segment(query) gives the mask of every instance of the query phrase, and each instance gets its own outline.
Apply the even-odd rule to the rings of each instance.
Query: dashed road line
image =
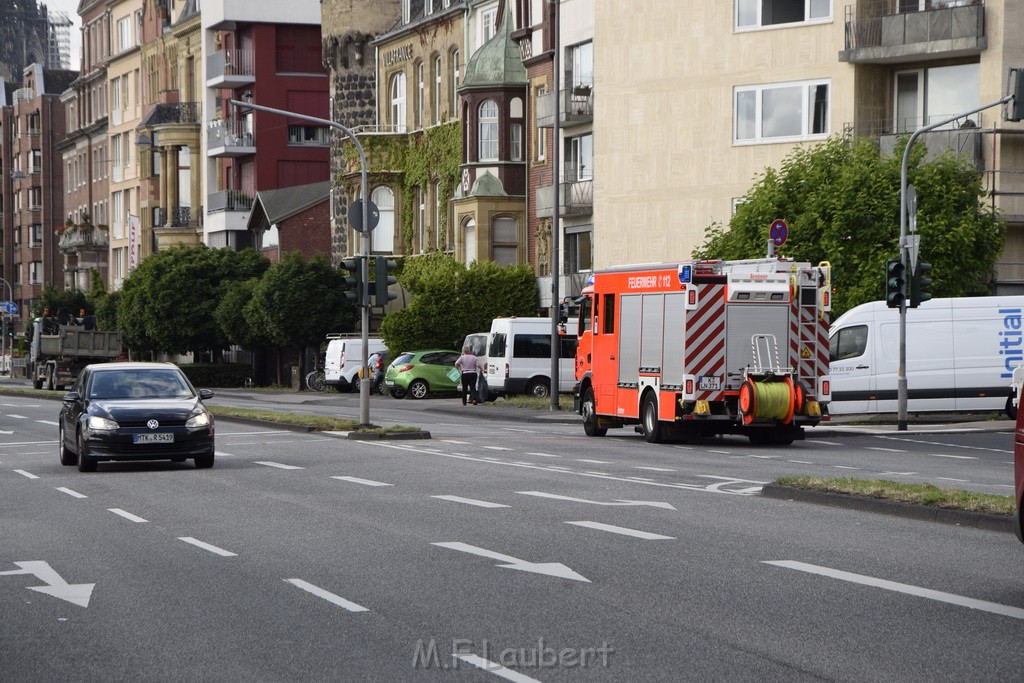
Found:
[[[432,498],[471,505],[474,506],[486,508],[509,508],[510,506],[503,504],[466,498],[450,495],[433,495]]]
[[[550,454],[546,453],[534,452],[529,452],[525,454],[528,455],[540,457],[557,458],[563,457],[560,455]]]
[[[646,466],[635,466],[634,468],[648,471],[663,472],[676,472],[677,470],[669,468],[665,468]]]
[[[112,508],[107,510],[122,517],[130,521],[138,523],[146,523],[148,520],[145,519],[123,510],[118,508]]]
[[[14,419],[30,419],[26,416],[25,416],[17,414],[7,414],[7,417]]]
[[[515,450],[509,447],[493,446],[488,446],[486,445],[481,448],[492,450],[505,451],[510,451]]]
[[[50,426],[59,426],[59,423],[55,421],[47,420],[35,420],[36,423],[42,424]]]
[[[834,465],[833,466],[834,468],[852,470],[858,470],[862,469],[862,468],[850,466]]]
[[[935,457],[955,459],[970,460],[978,460],[978,458],[973,456],[948,455],[946,454],[924,454],[931,457]]]
[[[576,459],[577,462],[592,464],[612,464],[608,461],[605,461],[592,459]]]
[[[210,552],[225,557],[230,557],[237,556],[237,554],[198,540],[193,537],[178,537],[178,540],[180,540]]]
[[[936,477],[940,480],[962,483],[971,483],[970,480],[956,478],[942,477]]]
[[[364,607],[298,578],[284,579],[285,582],[293,585],[309,593],[325,600],[350,612],[362,612],[369,611],[368,608]]]
[[[567,521],[566,524],[599,530],[626,536],[640,538],[646,540],[675,540],[675,537],[667,536],[659,534],[621,527],[613,525],[590,521]]]
[[[381,487],[393,486],[393,484],[371,480],[348,476],[334,476],[330,478],[368,486]]]
[[[14,472],[19,474],[29,479],[38,479],[39,477],[25,470],[19,469],[15,469]]]
[[[71,489],[64,487],[57,487],[56,491],[57,490],[76,498],[82,499],[83,498],[87,498],[86,494],[82,494]]]
[[[812,465],[815,463],[807,461],[791,460],[787,460],[787,462],[798,464],[803,464]]]
[[[262,465],[275,468],[286,470],[302,470],[306,468],[297,466],[284,464],[271,461],[254,461],[254,464]]]
[[[885,452],[896,453],[907,453],[908,451],[904,449],[896,449],[892,448],[878,447],[866,446],[865,449],[870,450]]]
[[[453,657],[487,672],[516,683],[541,683],[535,679],[474,654],[463,654],[453,653]]]

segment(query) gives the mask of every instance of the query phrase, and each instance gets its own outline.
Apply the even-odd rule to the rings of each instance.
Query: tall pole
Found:
[[[2,370],[10,374],[10,367],[6,360],[6,347],[7,329],[10,324],[10,315],[5,311],[0,312],[0,320],[3,324],[0,327],[0,360],[3,364]],[[6,285],[8,293],[8,301],[13,303],[13,290],[11,284],[6,280],[0,277],[0,281]],[[11,348],[13,354],[13,344]]]
[[[560,121],[562,106],[560,63],[560,0],[553,0],[553,76],[555,91],[555,111],[553,131],[552,165],[553,191],[554,196],[551,229],[551,323],[550,410],[559,411],[560,358],[561,346],[559,334],[560,300],[560,212],[561,208],[560,193]]]
[[[361,328],[362,350],[361,366],[364,370],[360,383],[360,421],[363,426],[370,426],[370,399],[369,392],[370,382],[369,373],[365,371],[368,359],[369,321],[370,293],[368,285],[369,273],[368,262],[370,246],[369,209],[369,199],[367,191],[367,164],[364,150],[359,140],[351,130],[343,125],[330,120],[263,106],[231,99],[230,103],[239,107],[272,113],[326,125],[342,131],[353,143],[358,153],[361,167],[362,230],[361,245],[362,254],[360,279],[363,284],[360,304],[361,310]]]

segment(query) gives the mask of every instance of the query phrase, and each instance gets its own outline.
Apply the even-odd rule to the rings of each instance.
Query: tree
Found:
[[[492,262],[474,262],[468,269],[449,255],[434,253],[407,260],[398,276],[400,283],[416,297],[407,308],[387,314],[381,325],[380,334],[392,352],[437,347],[458,349],[467,334],[489,330],[492,318],[503,316],[535,316],[539,307],[535,276],[527,265],[500,266]]]
[[[216,354],[227,345],[228,340],[214,313],[230,283],[261,276],[269,266],[269,261],[253,249],[238,251],[228,248],[214,249],[201,246],[177,246],[154,254],[143,260],[124,282],[118,316],[128,345],[133,348],[171,353],[212,350]]]
[[[231,282],[226,288],[222,299],[215,310],[214,315],[230,343],[251,351],[272,345],[263,328],[251,326],[245,316],[244,310],[250,301],[260,280],[256,278]]]
[[[42,316],[46,310],[50,316],[56,317],[62,325],[69,315],[79,316],[82,311],[86,314],[92,314],[94,310],[93,304],[82,290],[76,289],[58,290],[47,284],[44,288],[41,296],[33,301],[30,314],[32,319]]]
[[[767,169],[738,206],[727,231],[718,223],[707,228],[705,243],[693,253],[695,258],[745,259],[765,257],[769,226],[775,218],[784,218],[789,226],[788,242],[779,249],[778,254],[813,263],[828,261],[832,264],[833,315],[837,316],[857,304],[885,298],[885,260],[898,258],[900,173],[903,151],[909,136],[905,137],[891,155],[881,155],[873,141],[836,136],[817,146],[795,149],[783,162],[780,169]],[[911,153],[907,181],[915,186],[918,199],[917,233],[921,236],[919,259],[933,263],[934,295],[951,297],[985,293],[1004,241],[1005,223],[983,204],[984,190],[977,169],[967,159],[950,154],[926,162],[924,144],[917,144]]]

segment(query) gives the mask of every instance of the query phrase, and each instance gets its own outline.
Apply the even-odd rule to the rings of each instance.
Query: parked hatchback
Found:
[[[454,364],[460,355],[459,351],[432,349],[399,354],[387,369],[384,381],[389,394],[395,398],[403,398],[407,396],[420,400],[431,394],[456,394],[461,381],[460,375]]]

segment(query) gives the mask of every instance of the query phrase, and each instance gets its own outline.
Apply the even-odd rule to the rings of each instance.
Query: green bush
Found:
[[[215,364],[183,364],[179,366],[196,388],[210,388],[219,387],[226,388],[243,387],[246,379],[252,376],[252,369],[248,364],[230,363],[219,363]]]

